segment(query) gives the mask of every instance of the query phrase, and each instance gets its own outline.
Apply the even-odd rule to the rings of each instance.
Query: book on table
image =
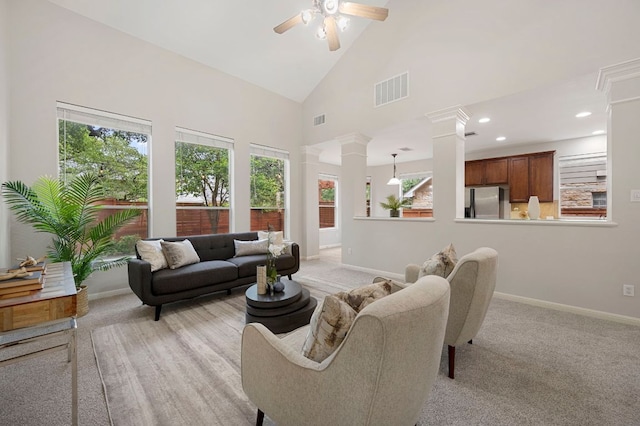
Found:
[[[21,270],[23,268],[28,272],[41,272],[46,273],[46,261],[43,261],[33,265],[21,267],[20,268],[19,264],[13,266],[6,271],[9,272],[17,272]]]
[[[35,283],[13,287],[4,288],[0,288],[0,299],[2,299],[14,297],[18,297],[23,295],[27,295],[31,293],[31,291],[42,290],[44,283]]]
[[[5,289],[25,286],[34,284],[38,284],[42,285],[44,281],[43,273],[40,271],[36,271],[34,272],[30,272],[29,275],[9,279],[0,281],[0,289]]]

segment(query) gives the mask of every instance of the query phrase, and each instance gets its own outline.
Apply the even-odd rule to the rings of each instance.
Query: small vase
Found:
[[[531,220],[535,220],[539,219],[540,215],[540,207],[539,200],[537,196],[530,196],[528,204],[528,213],[529,217]]]

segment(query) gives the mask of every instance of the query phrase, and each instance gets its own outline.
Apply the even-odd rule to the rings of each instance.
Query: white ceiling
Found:
[[[326,41],[317,40],[314,33],[319,19],[307,26],[299,25],[279,36],[272,28],[311,5],[311,0],[48,0],[53,3],[141,39],[299,102],[305,99],[368,25],[382,25],[386,23],[353,17],[348,31],[340,34],[341,49],[329,52]],[[500,135],[507,137],[505,144],[554,141],[586,136],[599,129],[606,130],[605,99],[602,93],[595,90],[596,74],[549,87],[465,107],[472,115],[466,129],[478,134],[467,139],[466,152],[488,149],[497,146],[496,137]],[[374,134],[368,146],[368,164],[372,166],[392,163],[391,152],[398,152],[397,162],[430,158],[432,154],[428,119],[424,118],[399,124]],[[324,148],[319,160],[340,165],[340,146],[329,142],[317,146]],[[368,5],[387,6],[388,0],[358,0]],[[583,110],[592,111],[592,116],[577,120],[574,115]],[[483,116],[491,117],[491,122],[483,125],[476,121]],[[401,148],[410,148],[411,155],[403,155]]]

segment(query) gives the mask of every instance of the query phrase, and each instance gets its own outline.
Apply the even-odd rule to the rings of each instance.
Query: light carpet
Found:
[[[482,329],[472,344],[458,348],[456,360],[456,380],[447,379],[446,350],[443,350],[440,372],[429,399],[422,412],[419,425],[640,425],[640,328],[521,304],[494,298]],[[113,425],[248,425],[255,423],[255,407],[242,392],[240,373],[240,341],[244,320],[244,293],[240,292],[228,296],[197,299],[174,305],[163,314],[159,323],[147,317],[95,329],[91,335]],[[354,286],[347,283],[370,283],[371,275],[342,269],[333,272],[324,268],[323,280],[306,275],[295,276],[316,298]],[[264,424],[272,424],[267,417]]]

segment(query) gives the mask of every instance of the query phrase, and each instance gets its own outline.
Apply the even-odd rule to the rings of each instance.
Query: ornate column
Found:
[[[465,126],[469,119],[469,115],[460,105],[424,114],[432,121],[433,163],[433,218],[438,219],[452,219],[464,217],[464,194]]]
[[[300,242],[301,257],[308,260],[319,257],[319,213],[318,190],[319,160],[320,149],[310,146],[301,146],[301,156],[303,188],[303,198],[304,202],[302,206],[303,228],[302,239]]]

